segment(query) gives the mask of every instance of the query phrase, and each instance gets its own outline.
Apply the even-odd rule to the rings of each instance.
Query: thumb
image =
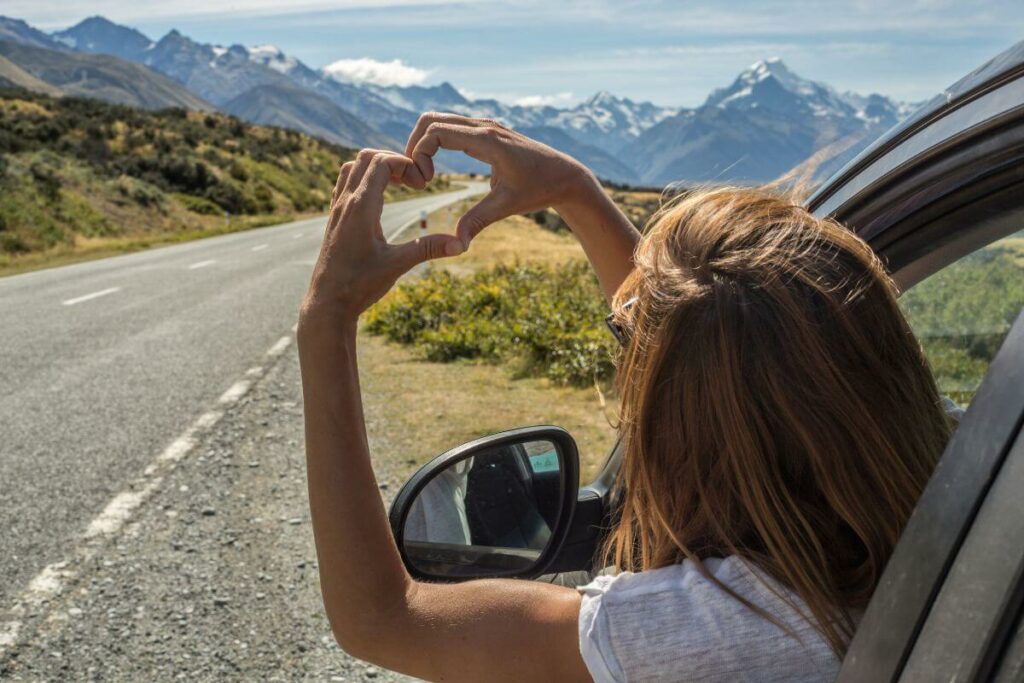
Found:
[[[430,234],[392,247],[395,258],[400,269],[404,272],[409,270],[420,263],[441,258],[457,256],[466,250],[459,238],[448,234]]]
[[[461,240],[464,248],[468,248],[469,242],[487,226],[509,215],[503,204],[503,202],[493,191],[482,198],[477,204],[472,207],[459,219],[455,235]]]

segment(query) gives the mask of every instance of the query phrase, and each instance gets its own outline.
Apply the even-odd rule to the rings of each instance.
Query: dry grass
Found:
[[[595,390],[555,386],[541,378],[512,379],[504,368],[480,363],[433,363],[419,360],[413,352],[368,334],[361,334],[359,358],[368,419],[385,426],[389,444],[397,451],[386,456],[394,461],[421,464],[456,445],[491,433],[529,425],[554,424],[569,430],[576,439],[580,452],[583,483],[590,482],[614,443],[615,433]]]
[[[462,276],[478,269],[504,263],[513,263],[517,261],[558,265],[574,259],[585,259],[585,254],[573,235],[555,233],[541,228],[533,220],[520,216],[513,216],[488,227],[473,240],[468,251],[457,258],[439,261],[435,264]],[[428,217],[428,232],[435,233],[440,232],[454,234],[458,219],[476,200],[472,199],[462,201],[435,212]]]
[[[555,424],[570,431],[578,443],[581,461],[581,483],[590,482],[615,442],[615,404],[595,388],[560,387],[545,379],[514,377],[514,369],[481,362],[435,363],[421,360],[414,350],[385,342],[380,338],[364,333],[360,335],[360,360],[369,416],[390,425],[388,435],[401,461],[421,463],[456,445],[487,434],[528,425]],[[486,228],[474,241],[466,254],[436,264],[462,276],[487,266],[517,261],[556,264],[585,257],[581,248],[571,234],[558,234],[542,229],[530,219],[516,216]],[[472,204],[471,200],[437,211],[428,218],[428,231],[453,233],[459,216]],[[405,237],[415,237],[415,231]]]

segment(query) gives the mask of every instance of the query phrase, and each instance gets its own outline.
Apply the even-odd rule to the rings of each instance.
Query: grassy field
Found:
[[[921,342],[942,393],[964,406],[970,403],[990,364],[1024,305],[1024,232],[1018,232],[971,254],[924,280],[903,295],[900,302],[910,324]]]
[[[369,334],[364,327],[360,333],[360,359],[366,390],[384,398],[373,402],[375,415],[396,427],[391,432],[397,448],[418,463],[468,440],[502,430],[537,424],[554,424],[569,429],[578,443],[581,459],[581,482],[590,482],[615,441],[616,406],[606,386],[564,386],[542,377],[523,377],[515,366],[478,360],[463,360],[443,363],[426,361],[416,348],[387,342],[380,336]],[[543,229],[530,219],[516,216],[489,227],[474,240],[469,251],[459,258],[438,262],[437,266],[463,277],[497,265],[527,262],[557,267],[585,258],[574,237]],[[433,213],[428,220],[430,232],[453,232],[456,220],[471,202]]]
[[[20,90],[0,88],[0,276],[286,221],[325,212],[340,163],[353,157],[354,151],[291,131],[248,124],[226,115],[178,110],[148,111],[83,99],[55,98]],[[422,193],[391,187],[389,199],[402,199]],[[447,178],[434,181],[426,192],[449,190]]]

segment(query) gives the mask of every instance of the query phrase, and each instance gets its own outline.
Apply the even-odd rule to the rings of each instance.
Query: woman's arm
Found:
[[[485,580],[453,585],[432,585],[413,581],[403,567],[388,524],[371,465],[363,417],[356,357],[357,316],[390,288],[400,275],[421,261],[461,252],[462,244],[451,236],[434,235],[401,245],[387,245],[380,228],[383,192],[389,180],[402,182],[412,163],[402,156],[364,152],[343,167],[319,258],[299,317],[298,340],[303,385],[309,496],[325,609],[340,646],[356,656],[411,675],[432,680],[590,680],[578,649],[577,626],[580,598],[572,589],[525,581]]]
[[[599,278],[606,298],[610,300],[633,267],[633,253],[640,233],[602,189],[594,175],[575,159],[491,121],[448,114],[429,113],[421,116],[407,144],[406,155],[413,159],[424,179],[429,182],[434,173],[432,158],[440,148],[461,151],[492,166],[491,192],[459,219],[457,233],[467,248],[471,239],[488,225],[508,216],[552,207],[560,214],[580,241]]]

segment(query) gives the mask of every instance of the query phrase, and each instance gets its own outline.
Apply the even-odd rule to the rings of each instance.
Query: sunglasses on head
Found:
[[[629,334],[626,328],[617,322],[616,316],[627,312],[638,301],[638,297],[633,297],[624,303],[620,308],[618,313],[614,312],[607,315],[605,319],[605,323],[613,336],[622,346],[626,346],[629,340]]]

